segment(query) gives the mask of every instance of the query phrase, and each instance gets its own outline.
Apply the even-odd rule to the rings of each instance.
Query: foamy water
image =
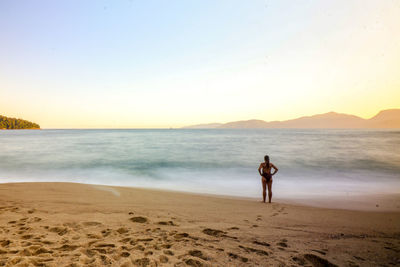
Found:
[[[301,130],[287,129],[233,130],[180,130],[48,130],[0,131],[0,182],[52,181],[77,182],[95,184],[129,186],[251,197],[260,197],[261,192],[260,179],[257,169],[265,154],[270,155],[271,161],[280,169],[274,179],[273,188],[275,196],[283,198],[293,198],[329,196],[346,196],[378,193],[383,194],[400,193],[400,130]]]

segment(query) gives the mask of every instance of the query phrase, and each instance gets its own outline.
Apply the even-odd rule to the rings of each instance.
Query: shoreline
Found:
[[[327,209],[333,209],[355,211],[393,212],[400,212],[400,194],[386,194],[380,193],[382,194],[355,194],[348,196],[331,196],[297,197],[273,197],[273,202],[300,206],[304,206]],[[45,184],[49,183],[62,184],[71,184],[95,186],[99,188],[103,187],[116,188],[128,188],[142,190],[161,192],[165,192],[181,194],[196,195],[214,198],[231,199],[251,201],[260,201],[263,196],[257,197],[241,196],[225,194],[220,194],[197,192],[188,191],[157,188],[130,186],[101,184],[74,182],[49,182],[45,181],[43,182],[8,182],[0,183],[0,185],[11,184]]]
[[[106,265],[131,266],[287,266],[316,266],[320,263],[333,264],[328,266],[370,266],[399,264],[400,238],[400,212],[355,211],[320,208],[276,202],[266,204],[251,199],[235,198],[137,188],[55,182],[57,183],[16,183],[0,184],[0,263],[23,266],[29,264],[47,266],[66,266],[72,263],[76,266],[102,266]]]

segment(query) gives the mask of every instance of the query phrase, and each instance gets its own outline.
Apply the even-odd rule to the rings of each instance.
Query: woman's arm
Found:
[[[263,168],[263,164],[261,163],[258,169],[260,175],[262,176],[261,169]]]
[[[278,168],[274,165],[271,163],[271,167],[274,168],[274,172],[270,175],[273,175],[277,173],[278,172]]]

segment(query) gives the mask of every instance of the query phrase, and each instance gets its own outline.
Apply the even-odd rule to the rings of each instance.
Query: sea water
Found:
[[[269,155],[272,163],[280,169],[273,179],[274,196],[286,198],[375,194],[391,194],[400,192],[400,130],[386,130],[310,129],[188,129],[106,129],[104,130],[32,130],[0,131],[0,183],[15,182],[68,182],[152,188],[203,193],[251,197],[261,197],[261,178],[257,170],[265,155]]]

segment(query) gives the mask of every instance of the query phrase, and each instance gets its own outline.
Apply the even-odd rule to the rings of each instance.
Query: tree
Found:
[[[40,127],[38,124],[28,121],[21,119],[14,118],[10,118],[3,116],[0,115],[0,129],[40,129]]]

